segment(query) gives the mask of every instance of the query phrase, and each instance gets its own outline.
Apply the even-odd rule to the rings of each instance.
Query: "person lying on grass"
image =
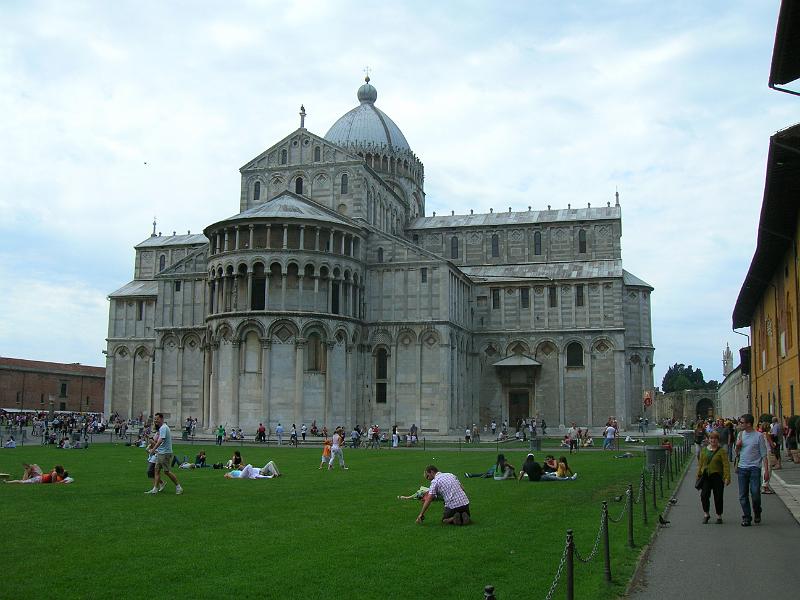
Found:
[[[40,467],[35,464],[23,464],[24,469],[23,478],[19,480],[10,480],[6,483],[15,484],[35,484],[58,483],[69,483],[73,480],[61,465],[55,465],[53,469],[47,473],[43,473]]]
[[[249,464],[240,470],[236,469],[224,474],[225,479],[270,479],[282,475],[273,461],[269,461],[265,466],[260,469],[258,469]]]

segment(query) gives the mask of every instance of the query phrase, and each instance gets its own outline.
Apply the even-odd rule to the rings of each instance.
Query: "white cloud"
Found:
[[[27,282],[14,298],[14,323],[0,326],[2,353],[28,348],[30,358],[51,357],[52,331],[60,331],[64,352],[80,356],[88,345],[102,346],[106,323],[105,294],[130,279],[134,244],[147,237],[154,213],[163,232],[195,230],[238,210],[238,167],[298,126],[297,109],[305,103],[309,128],[322,136],[333,121],[353,106],[364,66],[370,65],[380,107],[396,121],[425,165],[429,212],[460,212],[605,204],[619,186],[623,208],[623,252],[626,268],[656,287],[653,300],[657,369],[677,361],[702,366],[707,377],[719,377],[719,357],[726,341],[736,350],[742,341],[730,331],[730,312],[753,251],[769,134],[793,121],[797,105],[765,88],[778,8],[754,2],[657,4],[601,2],[586,4],[510,2],[500,4],[411,2],[365,5],[355,2],[264,2],[251,0],[224,7],[206,3],[27,3],[4,7],[0,28],[0,112],[13,118],[0,119],[0,235],[36,245],[40,256],[58,256],[70,248],[69,279],[61,279],[58,261],[38,259],[25,248],[1,246],[5,280]],[[79,333],[39,326],[40,311],[59,312],[36,295],[63,300],[69,314],[83,314]],[[57,294],[35,286],[57,281]]]

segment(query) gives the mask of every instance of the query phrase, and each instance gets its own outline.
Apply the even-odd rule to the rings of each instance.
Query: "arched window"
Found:
[[[314,150],[314,162],[320,162],[321,158],[321,150],[319,146],[316,146]]]
[[[566,353],[566,363],[567,367],[580,367],[584,366],[583,357],[583,348],[581,344],[577,342],[572,342],[567,346]]]
[[[491,257],[499,257],[499,234],[493,234],[491,238]]]
[[[341,194],[343,195],[348,194],[348,185],[349,183],[347,174],[343,174],[341,177]]]
[[[303,194],[303,181],[302,177],[297,177],[295,181],[295,193],[299,194]]]
[[[450,251],[451,259],[458,259],[459,249],[458,239],[456,236],[452,236],[450,242],[450,247],[451,245]]]
[[[260,199],[261,185],[260,181],[256,181],[254,185],[254,189],[253,198],[256,202]]]
[[[159,258],[159,272],[164,270],[166,265],[166,256],[162,254]]]
[[[585,230],[581,229],[578,234],[579,242],[579,253],[583,254],[587,252],[587,238]]]
[[[314,372],[325,372],[325,355],[321,337],[318,333],[312,333],[308,336],[306,350],[306,360],[307,358],[306,370]]]
[[[542,255],[542,236],[540,231],[536,231],[534,234],[534,255]]]
[[[287,164],[287,151],[286,149],[282,149],[281,152],[281,164]]]
[[[388,371],[387,367],[388,361],[388,355],[386,350],[382,348],[376,352],[375,359],[375,375],[376,403],[387,403],[387,375]]]
[[[382,247],[379,247],[377,251],[377,262],[379,263],[383,263],[384,259],[384,252]]]

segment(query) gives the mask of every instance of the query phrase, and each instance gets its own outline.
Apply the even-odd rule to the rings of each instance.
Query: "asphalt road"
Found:
[[[765,590],[781,590],[766,583],[794,579],[800,526],[777,495],[762,495],[762,524],[742,527],[736,475],[732,473],[733,482],[725,489],[723,524],[715,524],[713,497],[711,503],[711,521],[704,525],[698,492],[693,486],[696,461],[690,468],[676,495],[678,502],[671,506],[666,517],[671,523],[660,529],[634,582],[629,597],[638,600],[659,600],[682,594],[692,595],[705,600],[764,597]]]

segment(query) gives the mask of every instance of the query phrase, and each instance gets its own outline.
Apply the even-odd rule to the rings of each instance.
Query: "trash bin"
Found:
[[[659,462],[666,464],[667,458],[667,449],[659,446],[648,446],[645,448],[646,454],[646,467],[649,468],[654,465],[658,465]]]
[[[183,430],[182,433],[181,439],[184,441],[188,441],[189,437],[189,433],[185,430]]]
[[[537,437],[531,437],[530,440],[530,451],[541,451],[541,438]]]
[[[686,431],[682,433],[682,434],[688,444],[690,445],[694,444],[694,432],[692,431]]]

